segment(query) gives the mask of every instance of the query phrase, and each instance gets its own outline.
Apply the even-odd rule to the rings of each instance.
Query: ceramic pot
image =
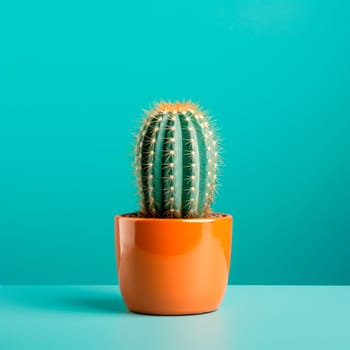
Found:
[[[227,285],[230,266],[232,231],[232,216],[224,214],[216,214],[211,218],[188,219],[142,218],[127,215],[115,216],[115,234],[117,265],[120,289],[124,300],[129,310],[140,313],[166,315],[178,315],[203,313],[216,310],[222,301]]]

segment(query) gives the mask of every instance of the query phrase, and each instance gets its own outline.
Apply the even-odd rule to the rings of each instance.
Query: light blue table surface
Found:
[[[229,286],[220,309],[213,313],[191,316],[147,316],[128,312],[122,300],[117,286],[1,286],[0,291],[0,349],[142,349],[230,349],[234,350],[247,349],[350,349],[350,287],[340,286]]]

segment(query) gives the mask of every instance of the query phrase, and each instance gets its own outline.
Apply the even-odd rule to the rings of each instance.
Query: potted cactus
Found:
[[[174,315],[203,313],[216,310],[220,304],[227,286],[230,263],[232,231],[232,219],[230,215],[211,212],[210,207],[216,190],[218,157],[216,136],[213,132],[209,118],[198,106],[190,102],[172,103],[161,102],[148,112],[137,136],[135,151],[135,166],[142,209],[137,213],[118,215],[115,219],[115,234],[118,274],[121,293],[127,306],[131,311],[149,314]]]

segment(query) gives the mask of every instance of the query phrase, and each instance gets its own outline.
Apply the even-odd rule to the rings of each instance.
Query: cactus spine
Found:
[[[210,125],[209,117],[200,110],[198,106],[189,102],[181,103],[169,103],[161,102],[148,112],[137,138],[135,157],[135,165],[139,191],[141,198],[141,214],[147,217],[202,217],[210,215],[210,204],[212,203],[217,181],[217,166],[218,162],[217,141]]]

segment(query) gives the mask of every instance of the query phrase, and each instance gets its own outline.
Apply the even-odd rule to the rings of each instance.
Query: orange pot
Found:
[[[127,306],[131,311],[149,314],[155,314],[172,315],[201,313],[213,311],[218,308],[226,290],[230,265],[232,230],[232,217],[228,215],[212,218],[188,219],[141,218],[126,216],[115,216],[115,233],[118,273],[121,293]]]

